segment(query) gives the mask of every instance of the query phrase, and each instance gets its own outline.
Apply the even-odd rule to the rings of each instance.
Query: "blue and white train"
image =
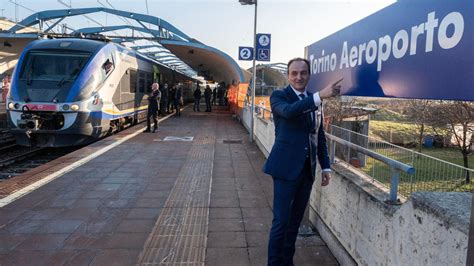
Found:
[[[22,53],[12,77],[11,89],[7,99],[7,113],[10,128],[18,144],[26,146],[49,147],[60,147],[86,144],[119,130],[128,124],[135,124],[146,117],[147,103],[147,95],[153,82],[165,82],[187,84],[192,84],[192,78],[171,69],[118,44],[94,40],[68,39],[37,40],[29,44]]]

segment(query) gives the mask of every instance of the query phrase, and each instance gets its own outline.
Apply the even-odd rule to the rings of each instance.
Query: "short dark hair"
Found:
[[[310,69],[310,62],[307,60],[303,58],[297,57],[298,58],[294,58],[289,61],[287,65],[287,70],[289,75],[289,70],[290,66],[293,62],[300,61],[301,61],[305,62],[308,68],[308,72],[309,74],[311,70]]]

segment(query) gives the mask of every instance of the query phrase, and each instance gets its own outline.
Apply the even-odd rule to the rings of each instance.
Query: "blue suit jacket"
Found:
[[[321,122],[317,137],[317,147],[310,139],[313,124],[307,113],[317,111],[318,108],[314,103],[312,94],[308,92],[308,97],[302,100],[298,97],[290,86],[282,90],[275,90],[272,94],[270,98],[271,107],[273,114],[275,129],[275,141],[267,161],[263,167],[263,171],[274,178],[286,180],[296,180],[300,174],[309,155],[311,159],[312,173],[313,178],[316,168],[316,158],[318,158],[322,169],[330,168],[326,140]],[[312,113],[316,116],[317,112]],[[320,118],[322,122],[322,114]]]

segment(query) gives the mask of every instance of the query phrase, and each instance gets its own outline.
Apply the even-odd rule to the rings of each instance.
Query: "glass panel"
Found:
[[[137,89],[137,74],[136,70],[129,69],[130,77],[130,92],[132,93],[136,93]]]
[[[22,69],[20,76],[21,79],[25,79],[29,81],[39,80],[64,82],[65,81],[73,81],[81,71],[91,55],[87,53],[73,53],[69,52],[67,53],[47,52],[33,51],[30,52]]]

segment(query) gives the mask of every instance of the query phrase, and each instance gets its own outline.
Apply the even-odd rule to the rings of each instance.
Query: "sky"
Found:
[[[105,7],[152,15],[167,21],[188,35],[207,45],[214,47],[228,54],[243,68],[248,68],[252,66],[252,61],[238,61],[238,46],[253,46],[254,14],[255,7],[251,5],[242,5],[236,0],[86,0],[0,0],[0,16],[19,21],[35,12],[53,9],[65,9],[68,5],[73,8],[96,7]],[[393,3],[393,0],[259,0],[257,8],[257,33],[271,33],[271,63],[287,63],[292,57],[304,57],[304,48],[315,42],[328,36]],[[125,24],[121,19],[109,14],[98,13],[89,15],[90,19],[80,16],[64,19],[64,23],[73,28],[94,27],[101,25],[112,25]]]

